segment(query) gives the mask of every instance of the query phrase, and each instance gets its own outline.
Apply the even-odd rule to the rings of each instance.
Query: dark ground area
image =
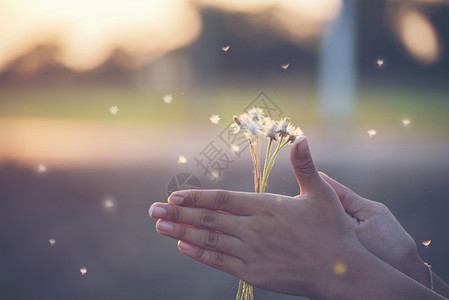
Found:
[[[201,265],[180,254],[176,247],[176,241],[157,235],[154,229],[155,222],[148,217],[148,209],[152,202],[165,201],[167,184],[176,171],[159,168],[92,170],[51,170],[40,175],[33,170],[11,165],[2,165],[0,172],[0,299],[230,299],[234,299],[238,281],[231,276]],[[449,171],[446,163],[436,162],[424,169],[415,165],[374,164],[347,166],[338,163],[324,165],[318,164],[319,168],[366,197],[385,203],[416,241],[421,255],[445,281],[449,281],[449,261],[446,256],[449,251],[448,187]],[[204,188],[221,188],[251,191],[249,165],[236,166],[222,177],[220,182],[213,184],[200,177]],[[273,170],[269,191],[293,195],[299,192],[289,165],[280,162]],[[256,290],[256,299],[289,299],[298,298]],[[114,208],[104,208],[104,201],[107,196],[114,198]],[[433,240],[427,250],[420,241]],[[79,270],[83,267],[87,267],[87,274],[82,276]],[[50,237],[57,241],[54,246],[49,245]]]

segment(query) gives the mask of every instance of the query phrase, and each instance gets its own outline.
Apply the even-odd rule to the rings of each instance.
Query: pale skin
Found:
[[[385,206],[363,198],[327,176],[317,171],[312,160],[307,139],[299,139],[292,146],[290,155],[292,166],[302,193],[295,197],[265,193],[261,194],[214,190],[201,190],[178,191],[171,195],[168,203],[154,203],[150,209],[150,216],[158,220],[156,228],[160,234],[179,240],[178,247],[181,252],[200,262],[238,277],[255,286],[277,292],[320,299],[443,299],[449,289],[445,283],[435,276],[435,293],[429,289],[429,276],[427,268],[417,254],[415,243]]]

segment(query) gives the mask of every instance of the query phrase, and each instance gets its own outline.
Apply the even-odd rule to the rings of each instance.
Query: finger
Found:
[[[370,210],[375,202],[364,198],[360,196],[347,187],[333,179],[323,172],[319,172],[320,176],[335,190],[342,205],[346,212],[354,216],[359,219],[364,219],[365,213]]]
[[[158,233],[178,240],[182,240],[191,244],[204,248],[227,253],[235,256],[241,248],[242,244],[241,240],[235,237],[209,230],[196,228],[177,223],[170,222],[163,220],[159,220],[156,224],[156,229]]]
[[[218,210],[240,215],[250,215],[256,211],[260,206],[262,201],[260,195],[253,193],[238,192],[222,190],[183,190],[181,191],[177,191],[171,194],[168,201],[172,204],[190,207],[200,207],[214,210]]]
[[[202,263],[217,269],[231,274],[235,276],[240,278],[244,271],[247,266],[245,262],[238,258],[218,251],[210,250],[193,245],[179,240],[178,244],[178,248],[181,252],[190,257]]]
[[[197,227],[201,227],[210,229],[230,234],[235,234],[237,230],[236,225],[241,217],[235,215],[222,213],[208,209],[200,208],[182,207],[164,203],[155,203],[150,207],[149,214],[151,218],[158,219],[162,219],[178,223],[186,224]]]
[[[323,186],[324,181],[322,179],[319,175],[311,156],[308,141],[305,137],[301,137],[296,140],[291,149],[290,153],[290,157],[292,168],[297,179],[302,194],[306,192],[315,192],[319,191]]]

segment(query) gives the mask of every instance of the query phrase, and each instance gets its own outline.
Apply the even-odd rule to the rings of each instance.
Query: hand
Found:
[[[395,268],[426,286],[430,285],[428,270],[424,263],[418,254],[416,244],[409,234],[407,233],[387,207],[383,204],[366,199],[360,196],[345,186],[332,179],[324,173],[320,173],[322,178],[333,187],[339,197],[343,207],[348,214],[359,240],[369,251]]]
[[[297,198],[270,194],[262,194],[207,190],[177,191],[169,197],[169,204],[155,203],[150,209],[150,216],[159,220],[156,225],[157,231],[161,234],[180,240],[178,246],[181,252],[205,264],[232,274],[253,285],[270,290],[290,294],[328,298],[327,295],[335,295],[344,285],[339,284],[339,277],[345,278],[346,269],[352,273],[360,269],[359,260],[370,260],[372,256],[361,244],[357,238],[354,225],[346,214],[334,189],[321,178],[314,165],[310,153],[307,140],[293,144],[291,152],[292,165],[302,192]]]

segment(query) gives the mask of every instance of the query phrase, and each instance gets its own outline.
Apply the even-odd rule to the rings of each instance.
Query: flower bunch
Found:
[[[276,157],[280,150],[288,144],[292,143],[299,137],[303,135],[303,131],[298,127],[294,126],[287,117],[277,121],[275,121],[268,117],[265,117],[262,109],[255,107],[238,116],[233,117],[234,123],[231,125],[235,135],[236,134],[243,132],[247,138],[254,166],[255,182],[255,192],[264,192],[268,177],[274,163]],[[262,172],[261,168],[260,149],[263,138],[268,138],[268,145]],[[277,143],[273,154],[271,154],[273,145]]]
[[[236,134],[243,132],[247,139],[250,147],[250,152],[254,167],[254,184],[256,193],[264,193],[268,178],[277,156],[280,150],[288,144],[292,144],[297,138],[303,135],[303,131],[298,127],[294,126],[287,117],[277,121],[275,121],[268,117],[265,117],[262,109],[257,107],[249,109],[246,113],[233,117],[234,123],[231,125],[235,135]],[[254,298],[252,286],[240,280],[236,300],[253,300]],[[261,144],[265,138],[269,140],[262,169],[261,158]]]

